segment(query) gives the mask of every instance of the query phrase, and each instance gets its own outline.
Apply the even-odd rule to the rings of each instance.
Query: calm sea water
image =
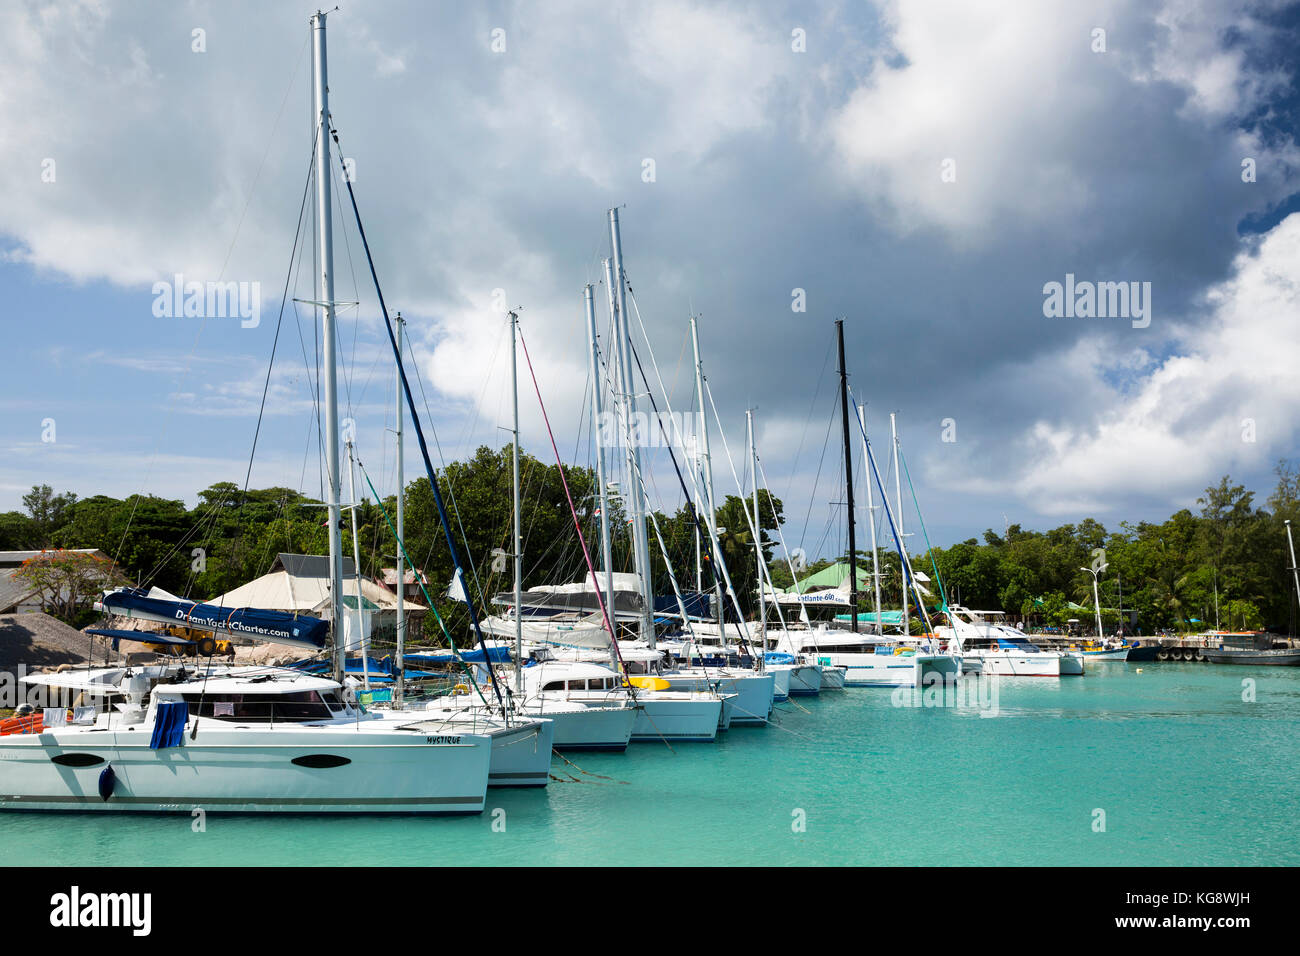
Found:
[[[1300,864],[1300,668],[1241,668],[1203,664],[1097,664],[1081,679],[1004,679],[998,686],[998,717],[982,718],[974,708],[897,707],[889,690],[851,689],[779,706],[778,725],[766,729],[734,728],[713,745],[634,745],[625,755],[575,755],[578,770],[555,759],[552,772],[563,777],[541,792],[489,790],[487,813],[472,818],[281,818],[208,815],[206,833],[193,833],[189,817],[0,813],[0,865],[261,865],[436,864],[1115,865]],[[1245,678],[1255,679],[1255,702],[1242,700]],[[504,833],[493,829],[493,808],[504,809]]]

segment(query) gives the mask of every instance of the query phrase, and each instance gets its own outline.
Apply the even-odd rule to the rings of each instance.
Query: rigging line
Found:
[[[453,653],[461,663],[466,664],[456,645],[423,581],[424,575],[418,572],[415,577],[425,598]],[[380,502],[379,507],[402,554],[409,563],[410,557],[401,538],[399,537],[386,508]],[[483,694],[474,673],[474,669],[465,665],[465,669],[485,706],[490,706]],[[378,500],[378,494],[361,462],[356,462],[367,484]],[[406,602],[404,582],[399,582],[399,601]],[[492,662],[489,655],[485,654],[486,665],[490,670]]]
[[[761,529],[756,527],[756,518],[750,515],[745,497],[745,489],[735,468],[717,407],[712,394],[710,382],[704,379],[704,390],[718,426],[720,440],[732,474],[741,493],[741,510],[746,514],[746,522],[754,536],[754,541],[759,544],[759,553],[761,556],[761,544],[762,538]],[[759,561],[763,577],[767,584],[775,593],[775,586],[771,579],[766,559]],[[778,619],[784,630],[786,625],[779,604],[776,604]],[[766,615],[763,596],[760,592],[758,596],[760,613]],[[746,463],[746,474],[750,471]],[[753,478],[757,485],[757,474]],[[756,448],[753,456],[757,457]]]
[[[702,539],[709,539],[709,562],[716,590],[722,590],[725,581],[725,590],[731,598],[737,614],[736,627],[741,646],[748,647],[749,643],[744,631],[740,626],[743,615],[738,598],[734,590],[719,539],[715,550],[712,535],[717,536],[710,529],[716,526],[716,515],[711,516],[712,522],[706,522],[706,527],[702,528],[699,523],[698,514],[695,508],[694,499],[687,487],[667,433],[655,399],[651,390],[637,351],[629,342],[630,349],[635,359],[662,434],[685,498],[690,502],[691,512],[696,515],[695,524],[696,530]],[[629,283],[627,293],[648,351],[649,357],[656,374],[660,389],[664,394],[670,418],[684,450],[685,438],[681,434],[654,357],[653,347],[649,340],[634,294]],[[697,485],[693,468],[690,470],[693,487]],[[696,487],[696,494],[701,491]]]
[[[876,485],[881,494],[882,503],[900,558],[901,587],[905,590],[911,584],[918,608],[923,618],[928,633],[934,632],[921,594],[912,570],[910,561],[893,521],[892,512],[889,506],[875,461],[870,441],[860,420],[858,426],[863,439],[872,473],[876,480]],[[901,623],[904,635],[910,635],[910,628],[906,620]]]
[[[824,440],[823,447],[811,494],[810,494],[804,522],[800,537],[801,547],[807,540],[807,531],[812,509],[817,497],[818,488],[827,450],[829,446],[829,439],[832,428],[835,422],[836,414],[833,414],[828,420],[827,430]],[[821,542],[813,553],[820,554]]]
[[[694,499],[688,491],[665,427],[654,396],[650,390],[648,380],[637,351],[629,342],[629,347],[647,391],[657,421],[677,477],[689,507],[696,530],[700,536],[702,544],[701,561],[707,562],[711,570],[715,589],[726,593],[731,599],[738,617],[735,623],[740,647],[752,647],[746,631],[740,626],[744,616],[732,583],[722,550],[721,542],[711,530],[712,526],[701,527],[698,512],[695,508]],[[676,419],[669,404],[669,416],[676,428]],[[647,338],[647,346],[653,366],[653,351]],[[633,307],[637,314],[640,323],[639,311],[633,298]],[[720,639],[725,640],[725,626],[721,635]],[[696,482],[692,472],[692,484]],[[631,299],[630,287],[627,293]],[[659,384],[662,390],[662,379]],[[716,539],[717,547],[713,547]]]
[[[273,145],[278,126],[310,39],[309,35],[304,41],[267,140],[267,147],[260,162],[230,242],[217,281],[222,280],[236,244],[262,172]],[[156,460],[159,448],[165,440],[174,409],[169,403],[168,413],[164,418],[163,428],[149,460],[142,485],[147,486]],[[109,569],[117,569],[120,556],[140,502],[140,495],[137,494]],[[189,352],[183,374],[189,374],[199,342],[206,327],[207,315],[202,318]]]
[[[414,362],[416,381],[420,388],[421,398],[430,422],[430,428],[442,467],[446,473],[448,467],[446,457],[443,452],[425,390],[419,363]],[[470,546],[459,511],[452,477],[448,471],[448,497],[451,501],[453,511],[456,515],[462,542],[465,546],[468,554]],[[471,419],[470,432],[476,427],[482,397],[486,390],[488,381],[485,376],[483,388],[473,405],[474,413]],[[477,567],[471,554],[470,570],[481,599],[486,604],[485,593],[478,578]],[[504,336],[504,328],[498,335],[490,364],[495,365]],[[432,544],[428,558],[432,559]]]
[[[472,597],[464,586],[464,574],[446,513],[445,506],[438,484],[411,390],[385,302],[351,182],[345,181],[358,230],[364,249],[398,371],[401,378],[430,485],[456,573],[456,578],[466,599],[465,606],[479,644],[484,653],[486,667],[497,701],[503,713],[507,713],[507,708],[491,662],[491,657],[473,605]],[[338,137],[335,131],[334,140],[338,145]]]
[[[920,512],[919,505],[906,461],[901,448],[899,448],[899,458],[904,477],[906,478],[927,548],[927,556],[930,558],[937,582],[938,582],[944,610],[946,611],[948,604],[945,588],[934,555],[933,549],[928,538],[928,534],[923,517]]]
[[[809,406],[809,410],[792,465],[790,481],[787,487],[785,500],[789,500],[789,496],[793,488],[793,484],[806,435],[816,406],[817,400],[820,396],[820,390],[826,376],[826,369],[829,364],[830,358],[834,350],[834,340],[828,340],[827,350],[822,370],[817,379],[817,386]]]
[[[624,672],[626,668],[621,656],[616,633],[607,608],[604,594],[600,586],[597,573],[592,561],[585,539],[582,535],[578,516],[564,471],[564,467],[558,451],[532,363],[522,331],[516,326],[521,347],[523,351],[557,463],[557,466],[586,563],[588,567],[606,628],[610,636],[611,646]],[[519,614],[520,609],[516,608],[514,613]]]
[[[779,542],[786,558],[786,563],[791,575],[792,587],[798,592],[798,580],[782,530],[782,521],[776,519],[776,501],[771,492],[771,485],[763,466],[762,459],[758,457],[758,472],[764,484],[764,489],[768,497],[770,508],[774,517],[774,522]],[[799,606],[801,622],[807,625],[811,624],[805,604],[801,602]],[[776,596],[774,592],[774,602],[778,604],[775,600]]]
[[[274,368],[275,356],[296,253],[302,233],[303,212],[305,208],[310,182],[311,163],[309,164],[308,179],[304,189],[293,246],[287,268],[282,299],[264,385],[257,423],[250,453],[242,496],[233,519],[238,520],[246,498],[271,376]],[[142,581],[142,585],[152,581],[162,568],[185,544],[202,523],[203,520],[166,553]],[[243,528],[240,528],[232,549],[232,562],[236,559]],[[209,517],[214,528],[218,511],[217,502],[209,511]],[[187,593],[193,577],[187,586]]]

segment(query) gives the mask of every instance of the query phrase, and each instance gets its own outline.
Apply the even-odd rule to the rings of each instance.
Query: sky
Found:
[[[712,437],[718,494],[746,483],[745,409],[753,409],[762,468],[787,509],[786,542],[814,556],[845,546],[834,319],[844,318],[849,380],[885,469],[891,412],[929,540],[943,545],[1011,524],[1042,529],[1092,516],[1107,525],[1165,518],[1226,474],[1267,496],[1277,459],[1294,457],[1300,408],[1300,169],[1296,7],[1278,2],[1138,2],[714,3],[662,0],[634,4],[555,1],[544,4],[348,2],[328,16],[330,105],[388,305],[407,319],[419,402],[439,463],[510,440],[508,308],[515,307],[562,456],[591,463],[583,286],[594,282],[603,347],[609,343],[601,258],[610,255],[607,210],[618,206],[641,359],[653,354],[675,411],[692,404],[688,317],[697,315],[703,364],[727,438]],[[313,390],[319,332],[313,314],[311,218],[298,228],[312,145],[308,5],[8,1],[0,45],[0,288],[8,313],[0,440],[0,509],[16,508],[33,483],[86,495],[143,492],[186,500],[215,481],[323,489]],[[354,422],[358,456],[382,493],[393,491],[393,362],[351,212],[336,203],[334,233],[343,415]],[[184,283],[236,282],[259,307],[247,316],[188,316],[159,299],[178,274]],[[1053,314],[1051,285],[1121,283],[1135,295],[1122,315]],[[521,356],[521,433],[525,451],[550,459],[546,430]],[[645,466],[653,502],[675,510],[681,497],[666,453],[651,449]],[[861,447],[854,448],[860,520],[865,515]],[[421,473],[414,441],[407,444],[406,477]]]

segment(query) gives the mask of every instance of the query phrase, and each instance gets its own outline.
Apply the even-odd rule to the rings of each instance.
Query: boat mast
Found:
[[[1094,588],[1094,598],[1096,618],[1098,643],[1103,640],[1102,629],[1102,620],[1099,596],[1099,586],[1098,584],[1099,572],[1093,572]]]
[[[746,410],[747,436],[751,459],[751,466],[754,484],[753,493],[755,547],[756,557],[756,570],[758,594],[758,610],[760,626],[761,646],[765,651],[767,637],[766,608],[764,582],[764,561],[761,543],[761,532],[759,498],[758,463],[754,431],[752,410]]]
[[[1291,530],[1291,523],[1290,519],[1286,519],[1284,523],[1286,527],[1286,531],[1291,559],[1291,569],[1298,600],[1300,600],[1300,572],[1297,571],[1295,550]]]
[[[841,404],[843,431],[847,513],[848,519],[848,540],[850,575],[851,625],[852,631],[856,633],[858,629],[858,583],[857,579],[855,523],[848,395],[847,376],[845,357],[843,326],[843,318],[835,321],[837,334],[841,393]]]
[[[880,576],[876,529],[873,481],[870,475],[866,475],[866,481],[868,496],[868,511],[872,556],[872,567],[874,610],[877,633],[883,633],[883,624],[881,616],[880,583]],[[867,436],[865,413],[865,405],[858,405],[858,416],[863,435],[863,456],[865,461],[867,454]]]
[[[901,491],[901,477],[899,471],[899,445],[895,413],[890,413],[891,434],[893,449],[893,467],[895,478],[896,496],[897,533],[900,550],[906,555],[905,535]],[[902,632],[905,637],[910,635],[908,581],[908,561],[904,560],[901,567],[902,577],[902,615],[901,620]]]
[[[640,449],[632,428],[638,420],[631,363],[630,324],[627,317],[625,275],[623,265],[618,210],[612,207],[608,212],[612,257],[611,264],[615,282],[613,295],[617,308],[620,383],[626,427],[625,438],[629,485],[625,499],[630,505],[635,566],[639,577],[642,595],[642,635],[652,650],[656,645],[653,619],[654,605],[645,517],[645,504],[642,478]]]
[[[312,69],[314,85],[316,210],[318,243],[317,305],[322,311],[323,363],[326,410],[326,466],[328,485],[327,507],[329,535],[331,628],[335,645],[335,678],[342,682],[344,671],[344,650],[341,637],[342,617],[342,556],[341,533],[339,435],[332,234],[330,133],[326,49],[326,13],[318,12],[310,18],[312,33]]]
[[[704,491],[703,505],[708,526],[713,527],[717,519],[709,442],[708,418],[705,409],[704,376],[700,351],[696,316],[690,316],[690,327],[695,365],[695,383],[699,412],[698,458]],[[725,639],[724,605],[721,585],[715,577],[715,591],[714,598],[720,642]],[[700,564],[698,532],[696,528],[697,544],[697,568]]]
[[[395,371],[396,389],[396,481],[397,485],[396,524],[397,543],[396,568],[398,587],[398,599],[396,625],[395,704],[401,705],[404,694],[404,660],[406,629],[405,608],[404,503],[405,490],[404,473],[404,450],[403,435],[404,411],[402,398],[401,373],[399,369]],[[400,357],[403,346],[402,340],[405,322],[399,311],[395,319],[397,343]]]
[[[611,627],[616,630],[617,610],[614,604],[612,545],[609,518],[609,510],[605,471],[605,457],[600,426],[604,416],[603,382],[600,369],[593,290],[592,284],[588,283],[584,290],[584,304],[589,344],[590,375],[592,384],[592,433],[596,448],[597,484],[600,518],[602,557],[605,573],[605,593]],[[611,655],[615,671],[619,669],[619,662],[615,647],[611,644]],[[608,279],[609,273],[609,261],[605,260]],[[595,586],[601,587],[598,580]],[[612,641],[616,635],[611,635]]]
[[[519,443],[519,416],[517,374],[517,313],[512,310],[509,314],[511,341],[511,373],[513,414],[512,443],[513,521],[513,542],[515,642],[515,692],[522,694],[522,544],[520,520],[521,501],[520,490]]]
[[[357,503],[354,479],[354,451],[352,442],[348,439],[346,446],[349,468],[349,486],[350,512],[354,557],[354,575],[356,586],[356,617],[361,654],[363,688],[368,691],[370,687],[368,672],[368,641],[365,634],[361,587],[361,569],[359,551],[358,523],[356,513]]]

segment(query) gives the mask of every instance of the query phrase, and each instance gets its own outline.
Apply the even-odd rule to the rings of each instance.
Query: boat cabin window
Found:
[[[617,685],[615,677],[595,678],[589,680],[577,679],[567,681],[552,681],[547,683],[542,687],[543,691],[585,691],[589,690],[598,691],[614,690]]]
[[[191,715],[243,722],[271,722],[275,721],[300,722],[333,718],[332,709],[341,709],[341,704],[333,693],[323,698],[316,690],[275,695],[253,695],[185,693],[182,698],[189,704]],[[327,702],[327,698],[333,698],[332,702]]]

